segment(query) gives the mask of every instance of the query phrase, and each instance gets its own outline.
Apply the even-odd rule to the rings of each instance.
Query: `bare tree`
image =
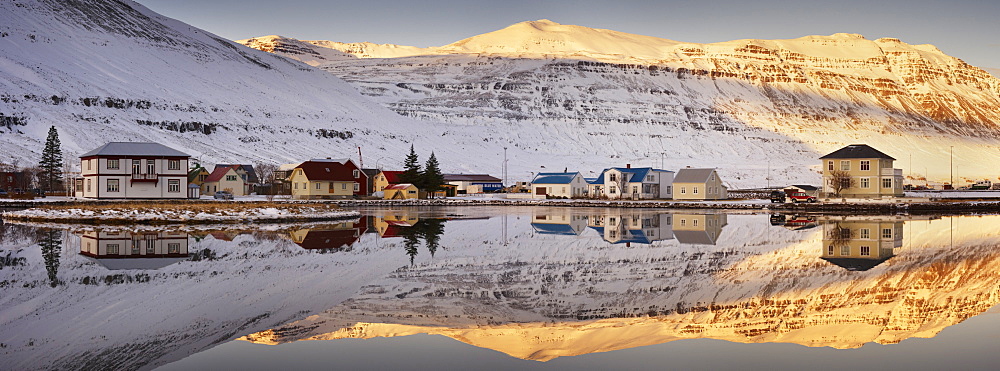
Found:
[[[273,201],[278,192],[275,175],[278,168],[275,164],[262,162],[254,164],[254,168],[258,176],[261,185],[265,186],[266,190],[264,193],[265,197],[268,201]]]
[[[828,173],[830,174],[829,178],[830,186],[836,196],[840,196],[841,192],[846,189],[851,188],[856,186],[856,180],[846,171],[839,170]]]

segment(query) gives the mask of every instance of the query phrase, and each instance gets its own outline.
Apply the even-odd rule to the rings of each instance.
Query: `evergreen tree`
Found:
[[[61,231],[57,230],[48,230],[43,233],[43,236],[39,243],[51,287],[55,287],[61,283],[58,278],[57,274],[60,263],[61,243],[60,244]]]
[[[439,164],[434,153],[432,152],[425,165],[424,170],[421,174],[420,181],[422,185],[422,189],[431,194],[442,189],[441,185],[444,183],[443,176],[439,167]]]
[[[39,175],[40,188],[47,191],[60,190],[62,187],[62,175],[63,161],[60,142],[56,128],[52,125],[49,130],[44,149],[42,152],[42,158],[39,165],[42,171]]]
[[[415,185],[419,188],[423,188],[420,183],[421,174],[421,170],[418,157],[414,150],[412,143],[411,145],[411,149],[404,162],[404,171],[400,176],[400,181],[404,183],[410,183]]]

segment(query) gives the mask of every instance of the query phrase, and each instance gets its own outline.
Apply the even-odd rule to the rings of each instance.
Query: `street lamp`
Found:
[[[953,177],[954,170],[953,169],[953,153],[954,145],[950,146],[950,153],[951,157],[950,162],[950,184],[953,190],[955,187]]]

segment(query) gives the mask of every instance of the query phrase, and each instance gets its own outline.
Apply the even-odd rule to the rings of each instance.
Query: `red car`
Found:
[[[813,203],[817,201],[817,198],[809,195],[803,192],[797,192],[791,193],[788,197],[793,203],[804,202]]]

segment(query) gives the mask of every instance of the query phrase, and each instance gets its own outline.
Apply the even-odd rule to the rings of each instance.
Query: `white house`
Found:
[[[587,194],[588,188],[588,183],[578,171],[571,173],[540,173],[531,181],[531,195],[541,197],[565,197],[570,198],[583,197]]]
[[[670,198],[672,194],[672,187],[674,172],[647,167],[643,168],[632,168],[628,165],[624,168],[611,168],[603,170],[601,174],[590,186],[591,190],[591,197],[598,198],[621,199],[655,199]]]
[[[187,199],[187,179],[189,155],[158,143],[132,142],[110,142],[96,149],[81,155],[81,177],[76,181],[76,197],[100,199]]]

